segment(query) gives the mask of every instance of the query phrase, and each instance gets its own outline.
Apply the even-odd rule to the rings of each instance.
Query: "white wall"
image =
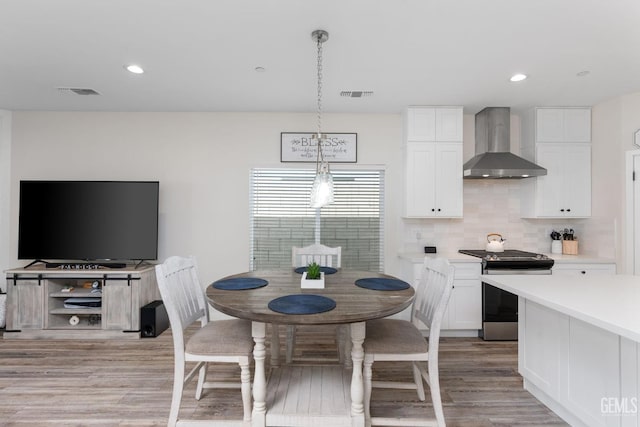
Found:
[[[10,254],[8,243],[10,239],[10,204],[11,158],[11,120],[12,116],[10,111],[0,110],[0,271],[3,271],[11,267]],[[0,289],[5,290],[4,283],[0,282]]]
[[[640,92],[624,96],[620,98],[621,106],[620,136],[620,144],[623,152],[635,151],[639,148],[633,144],[635,132],[640,128]],[[629,258],[626,252],[627,247],[626,242],[622,237],[627,237],[632,238],[632,230],[626,230],[626,218],[625,221],[621,221],[622,226],[620,227],[621,231],[618,233],[620,237],[620,245],[625,248],[623,260],[628,260]],[[622,176],[620,182],[623,184],[620,191],[624,191],[625,180],[631,180],[630,176]],[[625,265],[626,272],[633,272],[634,265]],[[624,159],[620,159],[621,171],[624,171]],[[636,226],[640,223],[640,218],[635,218]],[[639,175],[640,171],[636,171],[636,180]]]
[[[13,112],[13,127],[11,194],[11,221],[10,252],[13,265],[25,265],[17,260],[18,185],[24,179],[160,180],[160,223],[159,260],[175,254],[194,254],[199,262],[202,282],[210,282],[223,276],[247,270],[249,266],[249,169],[256,166],[280,166],[280,131],[307,131],[315,129],[315,114],[245,113],[135,113]],[[387,194],[386,258],[395,263],[399,234],[390,218],[399,218],[402,203],[401,146],[401,115],[328,115],[323,116],[323,130],[330,132],[358,132],[358,165],[384,164],[387,168],[386,176]],[[395,267],[389,264],[388,270],[393,271]],[[69,209],[83,209],[81,205]]]

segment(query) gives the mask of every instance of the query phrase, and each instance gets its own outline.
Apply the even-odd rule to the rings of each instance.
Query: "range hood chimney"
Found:
[[[510,152],[510,107],[487,107],[475,115],[475,147],[476,155],[463,165],[463,175],[464,179],[523,178],[547,175],[547,170],[527,160],[517,156]]]

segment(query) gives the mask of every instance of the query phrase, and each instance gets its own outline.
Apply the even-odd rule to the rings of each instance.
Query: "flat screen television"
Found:
[[[103,261],[110,260],[157,260],[159,183],[155,181],[20,181],[18,259]]]

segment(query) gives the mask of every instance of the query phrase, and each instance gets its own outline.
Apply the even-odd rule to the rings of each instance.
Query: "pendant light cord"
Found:
[[[321,168],[321,164],[324,163],[324,158],[322,150],[322,144],[323,136],[321,132],[322,120],[322,52],[323,54],[322,45],[322,33],[318,33],[317,36],[317,148],[317,160],[316,164],[317,168],[317,172],[319,172]]]

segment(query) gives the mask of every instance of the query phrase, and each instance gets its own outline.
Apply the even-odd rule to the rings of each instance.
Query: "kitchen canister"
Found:
[[[551,245],[551,253],[554,254],[559,254],[563,253],[563,248],[562,241],[560,240],[552,240]]]

